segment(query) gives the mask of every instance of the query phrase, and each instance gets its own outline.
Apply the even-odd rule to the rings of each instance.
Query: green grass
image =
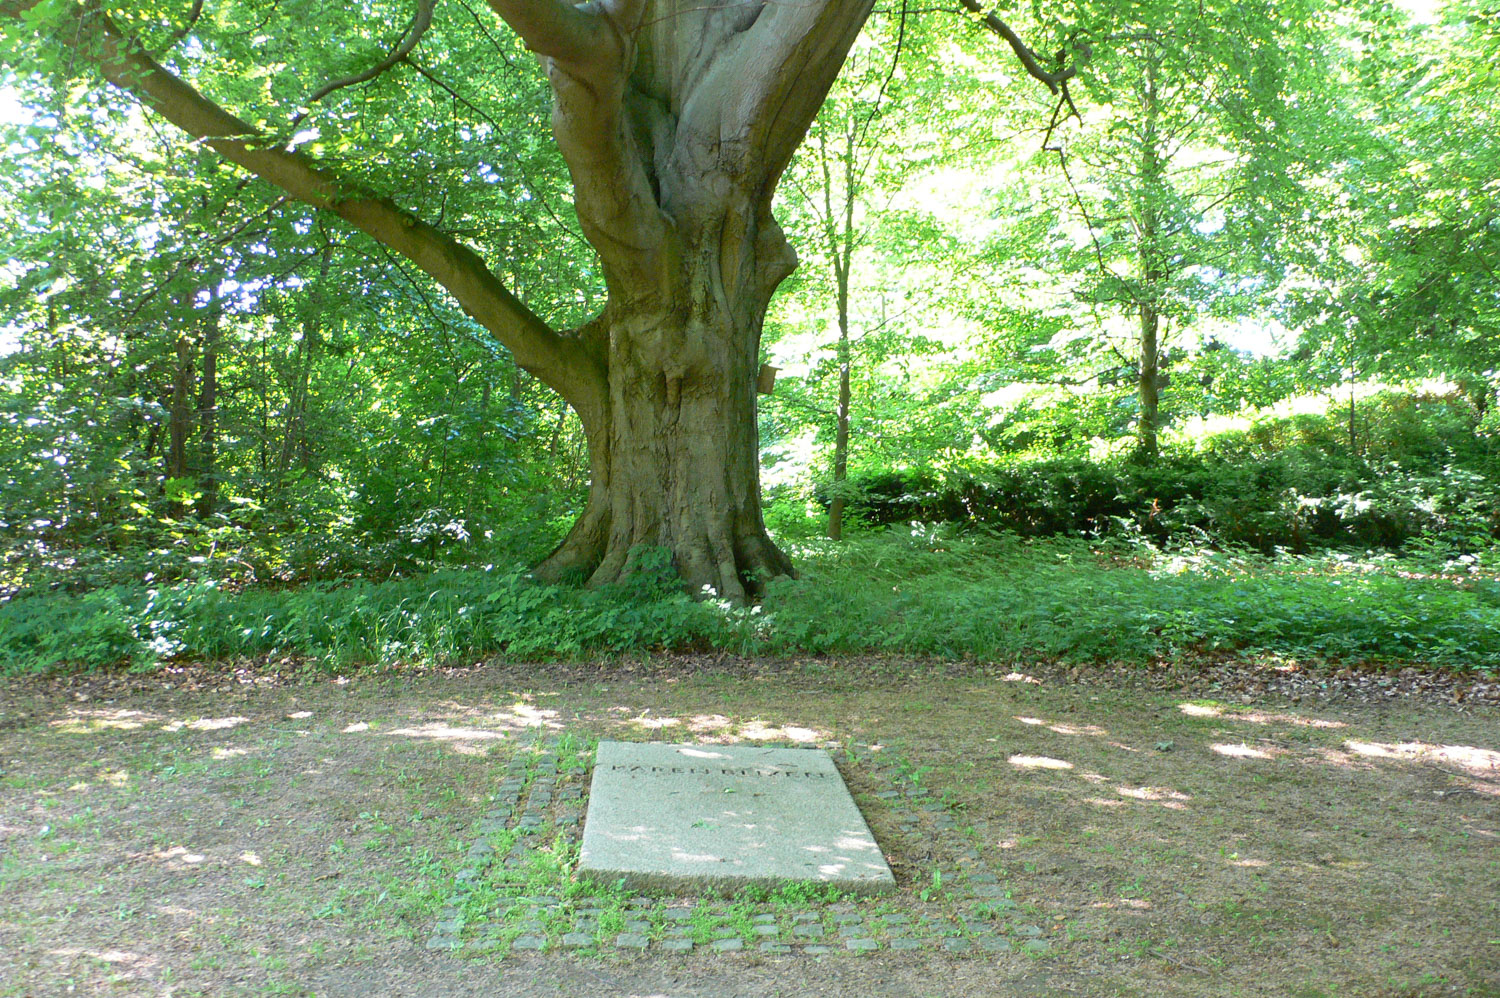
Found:
[[[1075,662],[1140,661],[1191,650],[1268,653],[1303,659],[1388,663],[1413,661],[1458,669],[1492,669],[1500,657],[1500,579],[1414,571],[1396,560],[1339,557],[1269,559],[1201,552],[1167,555],[1060,540],[1034,541],[932,528],[860,536],[841,545],[809,540],[794,549],[804,577],[774,583],[762,604],[747,608],[686,598],[659,564],[627,584],[594,590],[537,584],[520,568],[446,571],[420,578],[228,592],[207,581],[164,587],[112,587],[83,595],[45,594],[16,597],[0,605],[0,675],[129,664],[146,669],[174,656],[202,659],[289,657],[326,669],[452,662],[499,653],[516,660],[556,660],[667,649],[715,648],[746,654],[892,653],[1008,660],[1040,656]]]

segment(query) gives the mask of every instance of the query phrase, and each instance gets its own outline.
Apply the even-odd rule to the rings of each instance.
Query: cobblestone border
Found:
[[[426,942],[427,949],[502,956],[558,950],[619,954],[759,951],[774,954],[860,954],[878,951],[938,951],[979,956],[1017,952],[1045,955],[1053,946],[1043,929],[1010,895],[962,830],[960,814],[920,785],[920,771],[898,752],[878,745],[793,745],[830,750],[867,814],[872,806],[892,809],[897,832],[937,856],[932,883],[908,886],[898,895],[823,903],[747,903],[730,900],[576,895],[571,898],[525,892],[526,866],[558,840],[575,849],[580,838],[590,772],[585,758],[554,737],[520,748],[510,761],[490,807],[474,828],[478,836],[454,878],[454,890]],[[463,914],[488,897],[494,902],[471,926]],[[871,794],[860,791],[867,783],[880,788]]]

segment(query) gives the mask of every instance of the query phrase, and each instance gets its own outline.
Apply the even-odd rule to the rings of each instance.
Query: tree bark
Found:
[[[189,474],[187,446],[193,420],[191,397],[193,374],[193,346],[187,336],[179,334],[176,338],[174,348],[175,363],[173,369],[172,390],[169,399],[168,424],[168,445],[165,464],[165,477],[169,491],[175,479],[180,486]],[[186,504],[174,499],[169,505],[169,515],[174,519],[179,519],[186,513]]]
[[[1159,457],[1159,408],[1161,375],[1160,368],[1160,316],[1153,303],[1147,302],[1139,305],[1140,331],[1140,344],[1138,380],[1139,419],[1137,437],[1137,445],[1139,458],[1149,464]]]
[[[197,516],[206,520],[216,511],[218,500],[217,454],[217,364],[221,317],[216,305],[204,319],[202,349],[202,377],[198,405],[200,435],[199,494],[195,509]]]

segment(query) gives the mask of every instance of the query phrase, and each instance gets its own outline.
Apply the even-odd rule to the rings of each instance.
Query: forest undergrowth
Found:
[[[233,587],[211,580],[105,586],[86,593],[35,593],[0,602],[0,675],[119,667],[150,669],[168,661],[291,658],[314,670],[465,662],[500,653],[512,660],[554,661],[611,654],[714,649],[745,655],[896,653],[1003,662],[1038,656],[1069,663],[1146,662],[1183,653],[1269,654],[1309,664],[1412,665],[1492,673],[1500,659],[1500,578],[1473,565],[1431,558],[1342,553],[1268,558],[1254,553],[1061,538],[1032,539],[948,526],[914,525],[863,534],[839,544],[812,538],[787,540],[802,577],[772,582],[763,601],[746,607],[681,590],[664,551],[643,551],[628,582],[596,589],[541,584],[520,565],[448,569],[414,577],[317,583],[296,587]]]

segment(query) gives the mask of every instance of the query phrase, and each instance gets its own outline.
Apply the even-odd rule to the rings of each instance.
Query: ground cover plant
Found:
[[[355,994],[978,995],[1496,995],[1495,881],[1500,838],[1500,748],[1496,709],[1418,696],[1365,700],[1353,684],[1301,700],[1212,688],[1191,669],[1072,678],[1065,670],[962,667],[905,658],[776,662],[704,657],[544,668],[504,666],[325,679],[209,670],[10,681],[0,710],[0,891],[0,994]],[[609,930],[644,912],[648,947],[561,948],[561,926],[549,926],[545,953],[468,943],[519,937],[528,911],[460,891],[460,878],[509,772],[581,769],[595,737],[828,743],[894,868],[900,890],[851,910],[812,895],[720,900],[618,897],[592,904]],[[957,900],[965,862],[949,843],[977,854],[1002,902],[980,927],[1011,947],[953,953],[934,940],[901,952],[881,928],[874,952],[803,953],[796,917],[810,914],[832,939],[851,915],[879,925],[943,911],[956,937],[970,913]],[[551,840],[524,862],[526,896],[575,890]],[[714,950],[722,931],[754,941],[769,914],[792,953]],[[701,906],[688,953],[663,949],[672,910]],[[459,950],[428,947],[460,896]],[[916,785],[933,808],[895,806]],[[1284,677],[1268,664],[1243,663],[1245,676]]]
[[[774,584],[763,603],[743,608],[713,598],[693,600],[677,586],[666,552],[644,552],[626,583],[594,590],[540,583],[522,567],[452,570],[414,578],[237,590],[211,582],[106,587],[89,593],[22,596],[0,604],[0,675],[132,664],[143,669],[171,659],[291,656],[323,668],[408,662],[448,663],[500,651],[515,659],[555,660],[598,653],[706,648],[753,654],[899,652],[959,658],[1017,659],[1038,655],[1075,662],[1122,660],[1141,662],[1181,651],[1251,651],[1317,661],[1400,664],[1416,661],[1463,670],[1492,670],[1500,657],[1500,580],[1471,561],[1346,556],[1260,558],[1256,555],[1060,540],[1026,541],[1010,535],[914,525],[835,544],[810,538],[790,545],[805,566],[803,579]]]

